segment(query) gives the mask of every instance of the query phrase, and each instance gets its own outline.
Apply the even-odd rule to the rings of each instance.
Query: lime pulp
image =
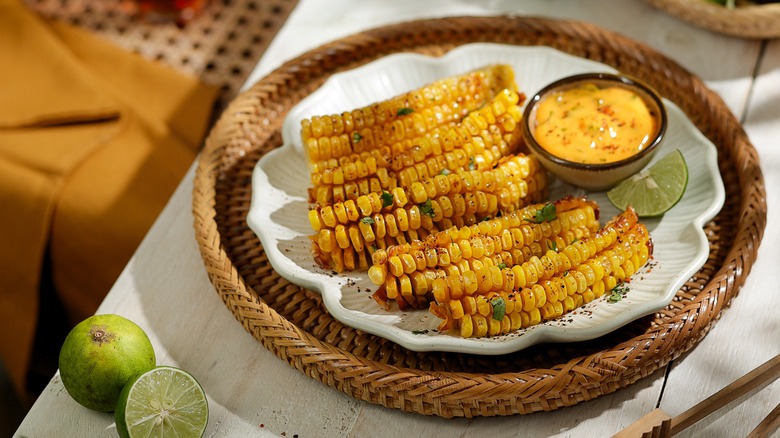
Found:
[[[208,421],[208,402],[202,387],[192,375],[181,369],[168,366],[159,366],[140,375],[125,386],[121,392],[115,415],[117,430],[122,437],[158,437],[171,436],[202,437]]]
[[[667,154],[647,168],[628,178],[607,192],[607,196],[611,203],[621,210],[625,210],[629,205],[634,207],[639,217],[657,217],[664,214],[678,203],[686,190],[688,179],[688,169],[684,157],[678,149]]]

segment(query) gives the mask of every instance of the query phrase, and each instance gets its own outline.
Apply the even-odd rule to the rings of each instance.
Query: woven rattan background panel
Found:
[[[97,33],[120,46],[153,60],[158,60],[181,71],[201,78],[204,82],[222,87],[218,110],[223,108],[237,93],[261,56],[296,4],[298,0],[211,0],[203,12],[185,25],[179,26],[175,23],[146,20],[134,13],[134,4],[128,0],[25,0],[27,6],[48,18],[65,21]]]

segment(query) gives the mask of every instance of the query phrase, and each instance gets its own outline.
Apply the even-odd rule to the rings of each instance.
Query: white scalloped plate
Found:
[[[648,227],[654,241],[654,260],[633,277],[629,291],[621,301],[610,303],[603,297],[552,321],[504,336],[478,339],[465,339],[437,332],[438,319],[426,310],[385,312],[370,298],[375,288],[364,273],[336,274],[322,269],[313,261],[309,236],[312,232],[307,217],[308,170],[301,146],[299,128],[301,119],[316,115],[338,113],[391,97],[446,76],[457,74],[492,63],[507,63],[514,67],[519,88],[530,96],[548,83],[565,76],[586,72],[615,72],[611,67],[544,47],[524,47],[482,43],[460,46],[439,59],[407,53],[391,55],[356,69],[334,75],[319,89],[290,110],[283,127],[284,146],[264,155],[253,171],[251,205],[248,217],[249,226],[259,237],[272,266],[289,281],[306,288],[320,291],[328,311],[344,324],[391,340],[409,349],[419,351],[450,351],[480,354],[506,354],[543,342],[575,342],[602,336],[636,319],[664,308],[673,298],[676,292],[706,261],[709,249],[703,226],[720,211],[726,196],[718,169],[716,148],[695,127],[679,108],[665,100],[669,115],[668,131],[656,159],[676,148],[681,149],[689,167],[689,184],[683,199],[661,218],[643,221]],[[602,222],[618,213],[602,192],[586,194],[600,204]],[[580,190],[554,180],[549,198],[556,199],[566,194],[585,194]]]

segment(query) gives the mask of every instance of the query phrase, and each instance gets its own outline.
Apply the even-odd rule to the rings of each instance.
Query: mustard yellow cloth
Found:
[[[44,258],[48,253],[51,278],[72,324],[92,315],[195,157],[203,139],[218,89],[122,49],[82,29],[41,18],[17,0],[0,0],[0,229],[0,356],[19,393],[23,395],[39,307],[39,292]]]

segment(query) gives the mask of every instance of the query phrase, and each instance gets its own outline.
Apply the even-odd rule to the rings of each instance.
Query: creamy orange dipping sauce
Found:
[[[629,90],[621,87],[611,87],[601,88],[591,82],[567,89],[550,93],[539,102],[535,117],[535,127],[533,135],[538,144],[553,155],[573,161],[589,164],[610,163],[630,157],[649,145],[658,130],[656,119],[641,97]]]

